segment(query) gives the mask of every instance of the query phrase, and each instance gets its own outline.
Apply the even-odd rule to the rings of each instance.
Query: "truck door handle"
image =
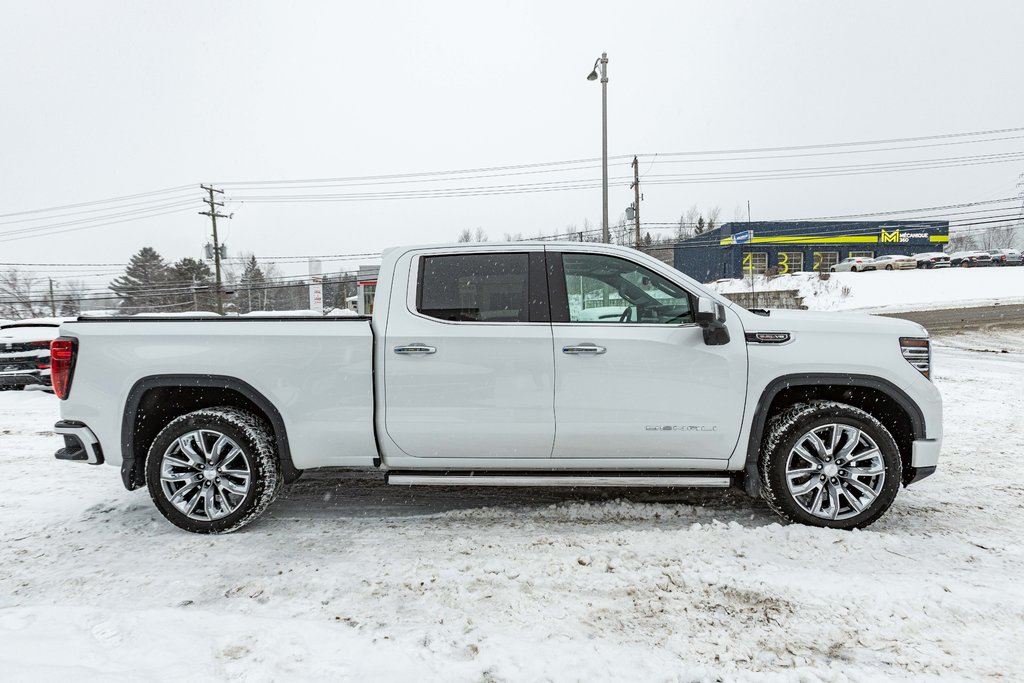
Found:
[[[420,343],[413,343],[406,345],[401,345],[394,347],[394,353],[402,355],[425,355],[434,354],[437,348]]]
[[[573,355],[600,355],[606,353],[606,347],[588,343],[584,343],[582,344],[563,346],[563,353]]]

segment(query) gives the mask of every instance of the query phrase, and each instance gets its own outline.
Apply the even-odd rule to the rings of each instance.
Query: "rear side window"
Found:
[[[525,253],[508,254],[487,253],[459,255],[426,256],[421,259],[417,300],[417,310],[424,315],[447,321],[472,322],[528,322],[530,318],[529,277],[529,255]]]

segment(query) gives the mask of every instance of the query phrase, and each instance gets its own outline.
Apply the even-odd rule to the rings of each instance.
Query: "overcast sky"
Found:
[[[391,175],[600,158],[601,86],[585,78],[602,50],[609,54],[609,154],[641,155],[644,223],[676,222],[689,205],[720,206],[727,221],[750,201],[754,219],[830,216],[1012,197],[1024,160],[933,169],[781,180],[654,184],[659,174],[734,172],[907,161],[1023,152],[1022,132],[999,135],[1016,139],[869,153],[751,160],[751,154],[686,157],[672,153],[903,138],[1024,127],[1024,91],[1020,88],[1024,3],[1016,2],[411,2],[3,2],[0,24],[0,140],[0,215],[189,186],[185,189],[118,202],[0,218],[0,262],[124,262],[142,246],[153,246],[169,260],[199,255],[209,231],[198,184],[213,182],[230,190],[223,236],[231,251],[267,256],[372,253],[395,243],[453,241],[462,228],[481,228],[490,235],[553,233],[601,221],[600,165],[592,161],[569,167],[531,167],[497,177],[410,178],[384,185],[300,184],[253,189],[233,183]],[[532,184],[554,181],[588,185],[574,190],[434,198],[399,195],[353,202],[351,194]],[[613,160],[610,211],[614,222],[631,200],[628,160]],[[238,198],[344,194],[346,201],[256,202]],[[140,210],[172,213],[113,224]],[[71,223],[87,217],[107,224]]]

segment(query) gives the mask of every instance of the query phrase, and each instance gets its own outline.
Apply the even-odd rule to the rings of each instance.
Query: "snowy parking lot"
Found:
[[[911,680],[1024,680],[1024,548],[1024,485],[1018,475],[1024,430],[1024,330],[938,338],[934,374],[946,402],[946,440],[938,474],[900,493],[891,511],[867,531],[845,532],[780,525],[764,504],[736,494],[387,488],[377,473],[311,474],[293,486],[262,520],[231,536],[203,537],[181,532],[159,516],[145,491],[125,492],[116,469],[54,461],[57,399],[42,392],[0,392],[0,668],[6,680],[351,680],[538,681],[642,680],[861,681],[886,677]]]

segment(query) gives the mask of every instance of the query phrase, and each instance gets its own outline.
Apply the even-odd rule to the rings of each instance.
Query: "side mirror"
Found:
[[[730,339],[728,329],[725,325],[726,315],[724,305],[706,297],[699,297],[695,320],[697,324],[703,331],[705,345],[723,345],[729,343]]]

